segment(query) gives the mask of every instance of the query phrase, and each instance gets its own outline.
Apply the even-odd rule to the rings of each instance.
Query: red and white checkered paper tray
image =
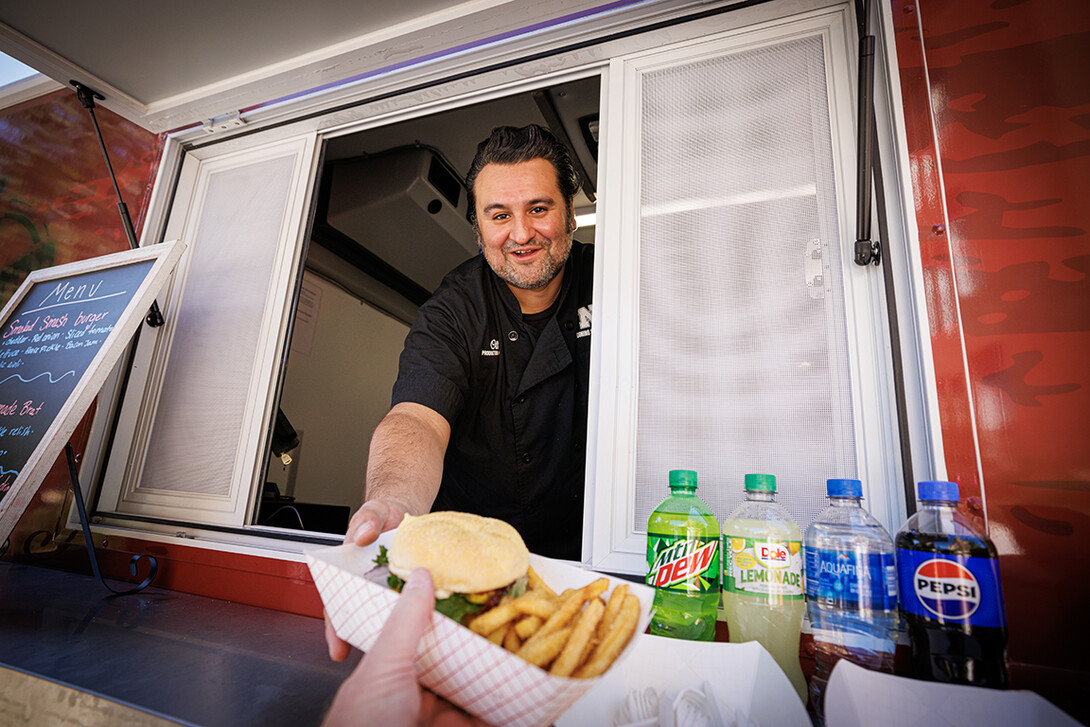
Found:
[[[493,724],[532,727],[551,724],[599,680],[555,677],[435,611],[429,628],[423,637],[415,662],[421,684],[473,714]],[[366,652],[374,643],[399,593],[364,578],[373,567],[380,544],[388,547],[394,531],[384,533],[370,546],[345,545],[308,551],[305,556],[330,621],[341,638]],[[578,588],[603,576],[558,561],[531,554],[529,563],[549,586],[558,592],[567,588]],[[649,624],[653,588],[612,578],[606,599],[614,586],[625,582],[641,602],[641,614],[635,635],[616,662],[625,660]]]

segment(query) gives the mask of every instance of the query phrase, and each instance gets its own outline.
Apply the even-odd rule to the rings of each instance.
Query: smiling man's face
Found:
[[[560,192],[554,168],[546,159],[537,158],[514,164],[486,164],[475,179],[476,214],[478,227],[478,242],[490,267],[507,282],[521,303],[520,291],[551,292],[554,285],[559,289],[563,268],[572,248],[573,211]]]

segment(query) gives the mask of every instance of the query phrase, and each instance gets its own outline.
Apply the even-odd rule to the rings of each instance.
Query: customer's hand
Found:
[[[348,527],[344,542],[364,546],[368,545],[375,541],[380,533],[396,528],[400,523],[407,511],[400,503],[383,500],[372,500],[363,504],[351,518]],[[325,636],[330,657],[334,662],[343,662],[350,653],[350,644],[339,638],[325,613]]]
[[[355,727],[370,725],[385,727],[413,727],[417,725],[433,725],[437,727],[457,727],[486,724],[469,716],[450,703],[421,688],[417,681],[414,660],[419,643],[429,624],[435,603],[433,582],[427,570],[418,568],[413,570],[375,643],[349,677],[343,682],[323,723],[324,727]]]

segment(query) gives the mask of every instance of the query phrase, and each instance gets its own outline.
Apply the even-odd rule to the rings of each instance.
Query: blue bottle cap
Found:
[[[860,480],[856,479],[827,479],[827,494],[831,497],[847,497],[862,498],[862,484]]]
[[[697,472],[690,470],[671,470],[669,473],[669,485],[671,488],[678,487],[693,489],[697,489]]]
[[[744,489],[747,491],[763,491],[776,492],[776,479],[774,475],[768,474],[746,474],[744,478]]]
[[[922,501],[942,501],[957,502],[959,499],[959,489],[957,483],[945,481],[922,481],[918,483],[918,498]]]

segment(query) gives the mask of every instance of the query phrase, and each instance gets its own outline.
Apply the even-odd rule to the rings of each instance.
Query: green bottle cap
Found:
[[[763,491],[776,492],[776,479],[774,475],[768,474],[746,474],[744,479],[746,491]]]
[[[679,488],[697,489],[697,472],[690,470],[671,470],[669,473],[669,486],[672,488]]]

